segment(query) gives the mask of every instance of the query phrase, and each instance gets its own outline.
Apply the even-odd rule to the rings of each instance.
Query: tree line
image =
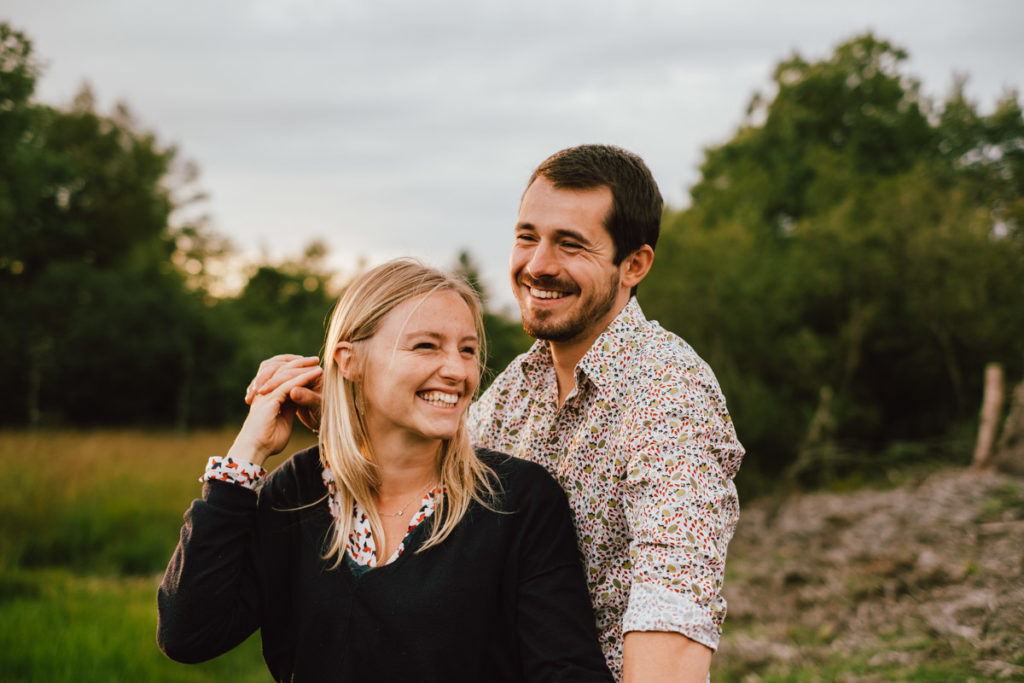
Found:
[[[940,459],[969,462],[981,399],[984,364],[999,361],[1019,382],[1024,356],[1024,120],[1017,92],[1005,92],[988,115],[965,96],[965,78],[956,79],[948,96],[937,102],[923,96],[918,82],[903,71],[907,52],[868,33],[839,45],[829,58],[812,63],[796,55],[777,64],[770,93],[753,96],[743,123],[729,142],[707,150],[689,208],[667,214],[656,267],[642,294],[648,309],[694,345],[718,373],[749,456],[745,459],[746,481],[773,479],[823,483],[904,463]]]
[[[918,460],[966,457],[977,420],[983,365],[1000,361],[1012,379],[1024,373],[1024,119],[1017,92],[1007,91],[988,114],[967,98],[962,78],[940,102],[923,96],[919,83],[904,71],[907,52],[868,33],[845,42],[820,62],[794,55],[777,64],[769,92],[755,95],[733,139],[707,150],[689,207],[666,210],[655,266],[638,295],[646,313],[687,340],[716,370],[748,454],[741,477],[749,491],[779,479],[813,485]],[[181,218],[201,196],[193,167],[134,120],[126,106],[102,115],[87,88],[67,108],[42,104],[32,97],[40,69],[26,35],[0,23],[0,377],[0,423],[11,425],[218,425],[241,416],[240,393],[260,359],[285,349],[315,354],[322,344],[324,320],[341,287],[325,264],[325,247],[314,243],[292,261],[251,265],[244,288],[232,296],[218,292],[213,266],[230,248],[202,219]],[[486,312],[490,368],[499,370],[529,343],[516,322]],[[463,252],[453,267],[479,283],[473,257]]]

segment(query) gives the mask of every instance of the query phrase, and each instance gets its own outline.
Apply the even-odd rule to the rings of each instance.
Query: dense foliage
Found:
[[[124,105],[108,116],[97,113],[89,90],[85,87],[68,109],[35,103],[31,98],[39,69],[26,36],[0,23],[0,318],[0,371],[6,389],[0,397],[0,413],[6,423],[118,424],[135,423],[191,424],[218,423],[240,410],[240,390],[267,349],[293,348],[316,353],[330,299],[325,292],[326,276],[309,268],[317,254],[308,253],[302,263],[258,268],[238,298],[217,301],[202,289],[204,259],[213,256],[215,242],[199,222],[177,221],[174,214],[198,194],[191,188],[194,171],[178,160],[177,152],[137,126]]]
[[[990,113],[981,113],[958,81],[943,102],[930,101],[903,69],[904,51],[869,34],[848,41],[819,63],[794,56],[777,65],[770,94],[755,96],[734,139],[708,150],[688,209],[667,212],[654,270],[639,292],[646,312],[689,341],[712,365],[725,389],[741,439],[749,450],[740,481],[750,491],[769,478],[815,483],[925,457],[966,455],[965,443],[974,433],[983,364],[997,360],[1017,379],[1024,369],[1024,119],[1016,92],[1007,92]],[[39,71],[27,37],[0,23],[0,372],[6,389],[0,397],[0,423],[217,425],[242,413],[241,391],[260,359],[279,352],[319,353],[325,319],[338,292],[318,243],[293,260],[250,266],[245,286],[231,297],[219,294],[209,265],[231,249],[200,220],[180,218],[196,196],[194,169],[134,122],[124,105],[110,115],[98,114],[88,88],[66,109],[39,104],[31,98]],[[516,323],[486,312],[490,377],[530,343]],[[463,252],[454,267],[479,285],[473,258]]]
[[[137,126],[124,104],[108,117],[97,112],[87,87],[66,110],[37,103],[31,99],[39,72],[28,37],[0,22],[0,320],[0,373],[6,389],[0,397],[0,424],[172,424],[182,428],[237,419],[244,410],[240,396],[261,359],[283,352],[317,354],[322,348],[325,321],[344,283],[335,283],[325,263],[326,247],[314,242],[297,259],[249,266],[246,283],[237,295],[212,296],[217,282],[209,263],[230,255],[232,247],[208,229],[202,217],[183,221],[181,210],[203,195],[194,188],[195,169],[180,160],[176,151]],[[490,368],[501,368],[528,343],[517,325],[487,311],[484,322],[491,341]],[[464,253],[457,268],[479,283],[471,257]]]
[[[730,142],[708,150],[688,209],[667,215],[654,271],[640,293],[650,313],[683,336],[712,364],[725,388],[742,441],[749,449],[744,475],[748,483],[785,472],[797,480],[822,481],[855,470],[879,469],[908,459],[949,454],[970,436],[980,403],[982,370],[986,362],[1004,362],[1011,377],[1021,377],[1024,350],[1024,121],[1016,92],[1007,93],[987,116],[965,98],[961,80],[943,103],[931,102],[920,94],[918,84],[900,70],[907,54],[887,42],[865,34],[838,47],[829,59],[811,64],[796,56],[777,65],[773,96],[754,96],[744,123]]]

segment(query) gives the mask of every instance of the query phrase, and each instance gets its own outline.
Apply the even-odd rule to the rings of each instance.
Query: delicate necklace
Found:
[[[426,492],[435,486],[432,484],[426,487],[417,497],[409,501],[396,512],[391,514],[386,514],[378,513],[380,517],[385,517],[389,518],[394,517],[399,517],[403,516],[407,508],[414,502],[421,500]]]

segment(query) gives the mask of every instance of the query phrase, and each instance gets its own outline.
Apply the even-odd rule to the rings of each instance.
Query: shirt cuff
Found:
[[[266,474],[266,470],[260,466],[250,462],[238,460],[227,456],[214,456],[209,459],[204,474],[198,481],[203,482],[214,480],[226,482],[239,485],[250,490],[256,490]]]
[[[725,612],[725,601],[720,595],[711,607],[697,603],[685,595],[657,585],[634,582],[631,587],[628,604],[623,620],[623,634],[632,631],[654,631],[679,633],[716,651],[721,635],[721,625]],[[716,621],[712,614],[720,614],[721,618]]]

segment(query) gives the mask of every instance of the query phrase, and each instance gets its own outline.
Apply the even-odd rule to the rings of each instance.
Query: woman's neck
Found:
[[[379,478],[378,498],[384,500],[399,496],[406,496],[416,491],[421,491],[435,483],[438,479],[439,463],[442,443],[438,440],[423,441],[412,443],[402,440],[390,443],[385,439],[381,444],[378,439],[374,441],[374,455],[378,466]]]

